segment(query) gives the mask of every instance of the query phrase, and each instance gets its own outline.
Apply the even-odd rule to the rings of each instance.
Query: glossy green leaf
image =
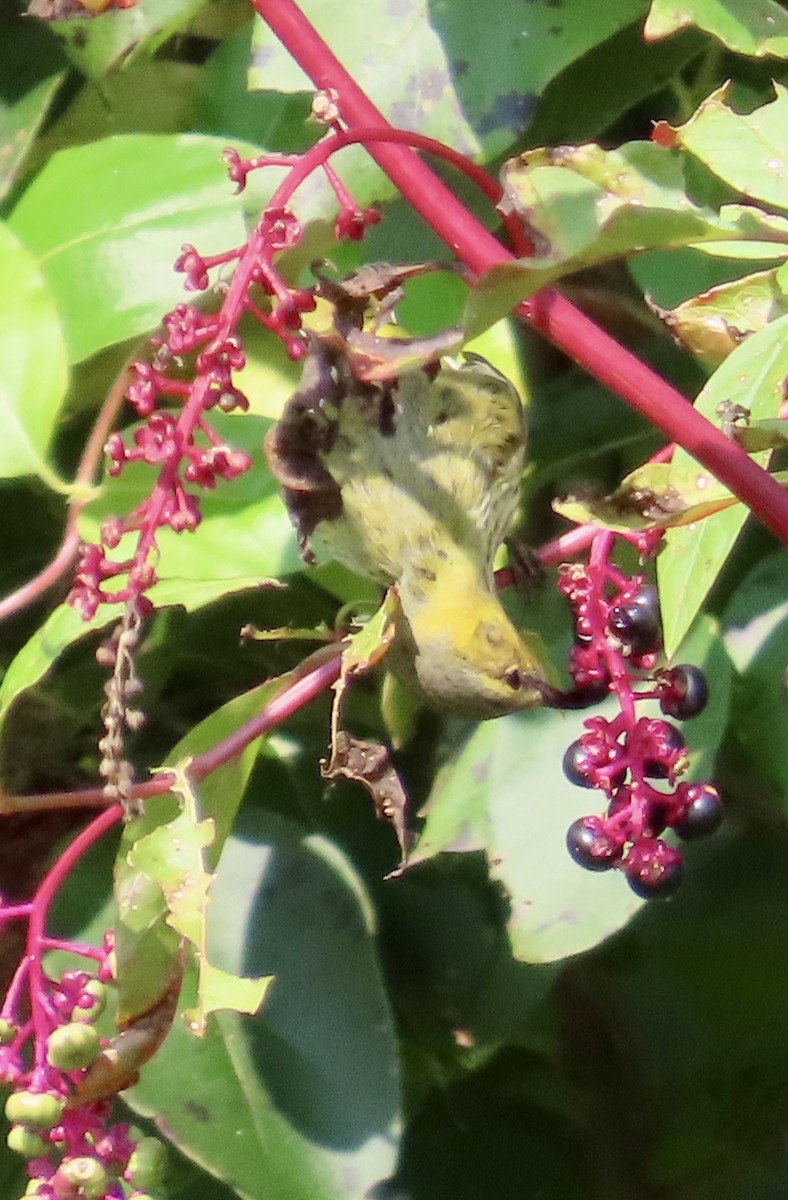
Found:
[[[592,10],[578,3],[562,4],[560,14],[548,5],[523,5],[515,0],[484,0],[471,6],[442,1],[402,0],[394,5],[383,0],[365,6],[365,37],[359,38],[357,12],[337,0],[309,0],[300,7],[340,60],[393,124],[430,134],[464,152],[492,157],[521,138],[533,115],[539,94],[558,73],[592,48],[644,15],[645,0],[610,0]],[[261,21],[255,34],[251,76],[253,87],[293,91],[313,91],[313,86]]]
[[[688,769],[683,779],[702,782],[713,778],[717,757],[721,744],[728,733],[728,725],[733,707],[733,664],[718,620],[702,614],[670,660],[669,665],[688,663],[699,667],[705,675],[709,689],[709,699],[706,707],[700,714],[680,724],[681,732],[685,739],[689,755]],[[653,714],[660,715],[655,704]]]
[[[574,787],[565,779],[561,764],[566,747],[582,732],[583,715],[567,713],[539,712],[508,716],[479,725],[458,757],[442,773],[426,812],[426,824],[409,863],[409,868],[443,851],[485,850],[492,878],[502,884],[509,905],[508,928],[514,957],[530,963],[550,962],[584,951],[624,925],[641,905],[616,871],[603,876],[582,871],[568,856],[565,843],[566,830],[575,819],[598,809],[594,794]]]
[[[294,823],[253,810],[226,846],[212,900],[212,926],[216,931],[215,955],[224,969],[237,973],[275,974],[276,978],[261,1017],[247,1020],[228,1014],[218,1014],[202,1042],[190,1037],[180,1021],[129,1097],[132,1106],[160,1121],[180,1148],[248,1200],[361,1200],[394,1170],[399,1119],[396,1044],[375,950],[373,920],[364,888],[349,860],[334,846],[321,837],[306,837]]]
[[[132,135],[113,137],[57,153],[27,189],[12,213],[11,228],[37,258],[62,314],[71,361],[79,361],[107,346],[155,329],[168,309],[187,300],[183,277],[172,269],[184,243],[195,244],[204,255],[221,252],[243,243],[245,236],[244,212],[255,204],[255,192],[236,197],[220,160],[226,141],[198,135]]]
[[[778,268],[767,271],[757,272],[714,287],[681,303],[671,310],[653,307],[675,337],[703,363],[714,368],[749,334],[756,331],[788,311],[788,300],[778,280]]]
[[[775,82],[776,99],[746,114],[735,112],[726,102],[730,87],[726,85],[711,94],[686,123],[674,130],[676,143],[694,155],[719,177],[739,192],[778,209],[788,209],[786,186],[788,179],[788,91]],[[783,14],[783,18],[788,29],[788,14]],[[788,53],[788,31],[785,46]]]
[[[90,622],[85,622],[71,606],[61,603],[21,647],[9,665],[0,684],[0,728],[7,717],[10,707],[20,693],[33,686],[43,678],[66,648],[95,630],[119,619],[119,613],[102,613]]]
[[[278,91],[259,91],[250,89],[248,80],[254,24],[250,6],[247,12],[248,19],[237,33],[224,39],[201,69],[199,91],[196,102],[195,123],[203,132],[243,139],[290,154],[306,149],[315,139],[315,126],[309,119],[310,98],[303,94],[288,95]]]
[[[788,220],[745,205],[729,204],[718,209],[693,201],[686,188],[682,164],[673,151],[652,143],[633,142],[611,152],[593,144],[572,148],[536,149],[506,163],[502,173],[504,196],[501,206],[523,217],[536,251],[532,257],[492,267],[470,293],[465,313],[466,326],[472,335],[507,313],[515,304],[564,274],[652,247],[662,248],[701,244],[707,240],[718,244],[721,237],[780,244],[780,253],[788,253]]]
[[[776,0],[653,0],[644,29],[644,37],[655,40],[669,36],[680,29],[693,25],[713,35],[730,49],[739,53],[762,57],[766,55],[784,56],[788,51],[788,14]]]
[[[7,283],[0,293],[0,360],[3,364],[0,376],[0,422],[4,431],[0,446],[0,476],[10,479],[32,473],[57,486],[46,455],[67,386],[67,361],[62,328],[52,293],[34,257],[7,225],[0,223],[0,275]]]
[[[747,516],[746,507],[737,504],[694,525],[673,529],[666,533],[666,544],[658,558],[658,580],[663,609],[663,630],[666,655],[672,655],[691,625],[735,543]],[[722,402],[742,405],[756,421],[775,416],[782,401],[782,382],[788,373],[788,318],[787,314],[750,337],[728,356],[711,378],[697,399],[696,408],[711,420],[718,420],[717,411]],[[692,459],[679,447],[672,461],[677,472],[684,473]],[[698,467],[699,476],[708,474]]]
[[[133,6],[125,9],[111,9],[98,15],[82,18],[73,16],[65,20],[49,22],[50,27],[61,40],[66,54],[77,68],[92,78],[100,78],[123,60],[143,50],[151,53],[167,38],[187,23],[191,16],[203,6],[206,0],[137,0]]]

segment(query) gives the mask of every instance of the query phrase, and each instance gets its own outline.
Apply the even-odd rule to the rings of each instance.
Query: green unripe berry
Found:
[[[124,1179],[129,1183],[137,1188],[147,1189],[156,1188],[162,1183],[165,1175],[167,1160],[167,1151],[165,1147],[158,1139],[151,1137],[144,1137],[138,1144],[130,1156],[127,1168],[124,1174]]]
[[[92,1002],[88,1005],[75,1007],[72,1013],[72,1020],[77,1021],[81,1020],[94,1021],[102,1014],[106,1006],[107,998],[107,986],[100,981],[95,979],[89,981],[83,990],[87,994],[92,997]]]
[[[53,1178],[53,1183],[63,1182],[77,1189],[77,1194],[87,1200],[100,1200],[105,1194],[109,1181],[109,1176],[102,1164],[95,1159],[88,1156],[81,1156],[63,1160]]]
[[[54,1030],[50,1035],[47,1042],[47,1058],[49,1063],[58,1070],[67,1071],[76,1071],[90,1066],[98,1056],[100,1047],[98,1034],[92,1025],[84,1022],[76,1022],[64,1025]]]
[[[18,1027],[6,1018],[0,1018],[0,1046],[6,1046],[12,1044],[17,1036],[19,1031]]]
[[[25,1158],[36,1158],[46,1155],[50,1149],[50,1145],[41,1136],[25,1126],[17,1124],[12,1126],[7,1136],[7,1144],[9,1149]]]
[[[56,1125],[60,1119],[64,1106],[64,1100],[48,1093],[39,1093],[20,1091],[10,1095],[6,1101],[5,1110],[6,1118],[13,1124],[20,1124],[35,1128],[50,1129]]]
[[[42,1195],[45,1186],[44,1181],[39,1179],[30,1179],[27,1185],[25,1193],[25,1197],[34,1196]]]

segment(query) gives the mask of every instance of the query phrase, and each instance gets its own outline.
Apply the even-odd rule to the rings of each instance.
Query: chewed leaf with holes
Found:
[[[788,298],[780,284],[780,268],[773,268],[721,284],[690,298],[671,309],[663,309],[652,303],[651,308],[666,325],[675,340],[692,352],[705,365],[715,369],[747,336],[788,312]]]
[[[769,55],[784,56],[788,51],[788,14],[777,0],[725,0],[721,3],[716,0],[653,0],[644,30],[646,40],[659,40],[693,25],[711,34],[733,51],[758,57]]]
[[[713,172],[739,192],[781,210],[788,208],[786,181],[788,177],[788,91],[775,82],[776,99],[746,114],[736,112],[726,102],[731,89],[728,84],[714,92],[684,124],[673,130],[674,143],[698,158]],[[788,26],[788,14],[782,17]],[[788,51],[788,33],[785,40]]]
[[[220,970],[207,962],[206,927],[209,892],[214,875],[207,869],[206,853],[214,842],[215,826],[212,820],[199,819],[197,797],[184,769],[175,772],[177,781],[173,788],[181,798],[182,809],[176,818],[139,840],[127,856],[128,865],[159,884],[167,910],[166,924],[190,944],[197,957],[199,974],[197,1005],[184,1014],[191,1031],[200,1037],[204,1034],[207,1015],[223,1008],[252,1014],[259,1008],[272,977],[245,979]]]
[[[631,473],[610,496],[582,498],[571,497],[554,503],[555,512],[579,524],[593,523],[617,532],[624,532],[656,526],[664,529],[690,525],[739,503],[739,499],[703,469],[692,462],[681,461],[675,465],[666,463],[648,464]],[[759,427],[754,427],[752,445],[745,445],[746,449],[761,450],[786,443],[785,429],[758,432]],[[770,422],[771,426],[788,425],[782,422]],[[743,439],[751,431],[742,430]],[[742,441],[737,431],[736,440]],[[774,477],[781,479],[783,472]]]
[[[502,169],[504,196],[499,207],[520,216],[534,247],[534,256],[495,266],[485,273],[468,298],[464,319],[470,336],[507,313],[514,305],[565,274],[652,247],[665,248],[738,241],[761,243],[764,257],[788,254],[788,219],[745,204],[725,204],[720,207],[695,200],[687,188],[682,161],[672,149],[649,142],[631,142],[611,152],[594,143],[573,147],[531,150],[507,162]]]
[[[115,895],[118,911],[116,938],[120,1024],[127,1025],[155,1008],[182,973],[182,939],[187,937],[200,955],[210,882],[233,822],[257,753],[259,739],[253,739],[238,756],[214,770],[201,784],[202,819],[179,807],[174,796],[167,794],[146,800],[144,812],[126,826],[115,868]],[[233,699],[204,720],[172,751],[171,760],[176,763],[206,750],[243,725],[295,679],[291,672]],[[207,1012],[228,1003],[245,1011],[262,997],[264,980],[250,986],[247,981],[228,980],[208,967],[201,976],[204,987],[192,1019],[200,1026]]]

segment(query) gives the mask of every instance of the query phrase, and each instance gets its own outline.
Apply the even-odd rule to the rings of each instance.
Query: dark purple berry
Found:
[[[642,656],[657,651],[661,645],[661,629],[657,589],[650,585],[644,585],[637,594],[612,606],[608,619],[609,628],[624,645],[628,647],[633,655]]]
[[[614,755],[619,747],[612,747],[601,741],[597,744],[591,744],[582,738],[569,745],[563,757],[563,770],[568,780],[578,786],[589,788],[601,788],[607,792],[620,786],[626,777],[627,768],[624,766],[616,767]],[[583,737],[593,738],[593,734]]]
[[[719,792],[711,783],[683,785],[686,797],[686,804],[681,810],[681,815],[671,823],[672,829],[684,840],[700,839],[711,835],[717,831],[723,821],[723,808]]]
[[[615,837],[610,835],[606,830],[604,821],[600,817],[591,816],[577,819],[568,829],[566,839],[569,854],[576,863],[587,870],[596,871],[604,871],[612,867],[622,854],[622,845]]]
[[[681,853],[661,840],[644,838],[633,846],[625,862],[624,867],[629,885],[636,895],[644,899],[663,898],[673,893],[680,885],[683,875],[683,866]]]
[[[705,708],[708,698],[708,687],[706,679],[702,671],[693,665],[682,664],[660,673],[657,680],[657,684],[660,695],[660,708],[665,715],[681,720],[686,720],[698,715]]]
[[[591,788],[596,786],[595,780],[597,769],[597,764],[594,757],[582,741],[577,740],[568,747],[564,755],[562,764],[564,773],[567,779],[577,786]]]
[[[668,778],[685,751],[686,745],[684,737],[676,727],[668,722],[654,719],[647,722],[643,761],[643,772],[647,777],[663,779]]]

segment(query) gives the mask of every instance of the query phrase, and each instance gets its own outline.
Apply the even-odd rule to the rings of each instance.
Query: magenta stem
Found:
[[[63,851],[36,891],[31,910],[27,936],[26,961],[29,967],[29,987],[31,1011],[35,1033],[36,1067],[44,1069],[46,1061],[46,1039],[49,1031],[44,1001],[45,995],[42,956],[45,940],[45,924],[48,911],[57,890],[87,851],[111,828],[121,820],[123,811],[121,804],[114,804],[92,820]]]
[[[94,960],[101,963],[105,957],[104,951],[95,947],[85,944],[77,943],[64,939],[60,939],[46,936],[41,939],[41,947],[45,950],[60,950],[77,956]]]
[[[5,906],[0,904],[0,925],[8,921],[28,917],[31,911],[32,907],[30,902],[22,904]]]
[[[678,442],[724,484],[737,494],[782,541],[788,543],[788,496],[782,487],[700,414],[674,388],[554,290],[546,289],[517,307],[518,314],[674,441]],[[367,145],[368,152],[411,204],[459,257],[478,275],[514,259],[407,145],[390,144],[379,141]],[[391,130],[388,122],[347,72],[293,0],[252,0],[252,5],[319,89],[332,89],[339,95],[338,108],[350,131],[367,125]]]

